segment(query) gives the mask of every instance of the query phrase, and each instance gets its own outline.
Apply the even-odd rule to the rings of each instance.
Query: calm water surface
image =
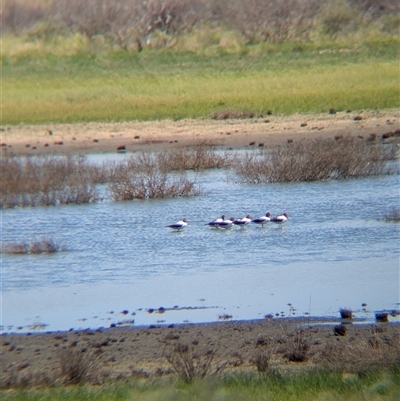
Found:
[[[111,324],[145,324],[216,321],[224,314],[236,319],[257,319],[269,314],[290,315],[337,316],[340,307],[350,307],[358,317],[373,320],[375,311],[399,308],[399,225],[378,219],[399,205],[399,177],[395,176],[327,182],[257,185],[242,185],[229,180],[225,171],[211,171],[193,175],[208,194],[197,198],[120,202],[106,201],[90,205],[2,209],[1,236],[4,243],[50,238],[68,250],[51,255],[2,255],[2,331],[31,331],[38,323],[47,325],[43,330],[63,330],[85,328],[107,327]],[[249,213],[253,218],[263,215],[267,210],[276,215],[286,211],[290,220],[281,228],[269,224],[264,229],[253,224],[243,229],[221,230],[212,229],[204,224],[221,215],[241,217]],[[165,226],[184,217],[190,221],[184,232],[173,232]],[[160,306],[167,310],[159,314]]]

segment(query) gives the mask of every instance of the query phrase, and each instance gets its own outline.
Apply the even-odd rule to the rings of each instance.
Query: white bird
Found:
[[[224,229],[233,227],[233,224],[235,219],[232,217],[228,220],[224,220],[220,222],[217,223],[217,227],[222,228]]]
[[[211,227],[218,227],[218,224],[224,221],[225,221],[225,215],[222,215],[221,217],[214,220],[210,222],[205,224],[206,225],[210,226]]]
[[[283,213],[283,214],[277,216],[270,219],[271,222],[281,225],[287,221],[288,219],[288,215],[287,213]]]
[[[267,223],[271,221],[270,214],[270,212],[266,212],[265,216],[262,216],[258,218],[252,220],[252,222],[257,224],[261,224],[262,227]]]
[[[184,218],[183,219],[173,224],[166,226],[172,229],[180,231],[181,230],[185,228],[188,224],[187,220],[188,219]]]
[[[237,226],[243,227],[251,222],[251,216],[249,215],[245,215],[247,216],[240,219],[235,219],[233,222],[234,225],[239,225]]]

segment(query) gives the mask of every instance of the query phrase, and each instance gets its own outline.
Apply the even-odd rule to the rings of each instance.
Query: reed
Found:
[[[255,183],[287,182],[302,181],[311,181],[333,179],[343,179],[353,177],[359,178],[374,175],[390,174],[394,172],[387,162],[393,157],[393,149],[380,146],[371,146],[367,142],[351,138],[345,138],[337,141],[331,139],[311,141],[305,141],[297,144],[291,143],[275,147],[270,150],[259,152],[249,152],[243,157],[239,157],[233,167],[236,174],[242,182]]]

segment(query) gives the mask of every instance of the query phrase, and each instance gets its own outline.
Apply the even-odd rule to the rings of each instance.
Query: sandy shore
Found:
[[[256,146],[269,146],[290,140],[294,142],[313,138],[330,138],[341,136],[355,136],[366,140],[373,135],[379,139],[383,134],[400,129],[400,114],[398,110],[382,110],[384,111],[344,112],[333,114],[278,116],[271,115],[266,118],[235,120],[218,120],[206,119],[173,121],[169,120],[146,122],[59,124],[2,127],[1,136],[1,144],[2,154],[26,155],[43,154],[63,154],[67,153],[78,154],[116,152],[119,147],[124,147],[127,152],[142,150],[161,150],[205,142],[217,146],[238,148]]]

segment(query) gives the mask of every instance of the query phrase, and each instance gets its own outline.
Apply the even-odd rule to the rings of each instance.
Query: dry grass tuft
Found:
[[[352,311],[351,309],[347,308],[340,308],[340,310],[339,311],[342,319],[352,319],[353,316]]]
[[[261,349],[263,350],[258,350],[255,355],[251,360],[250,362],[256,367],[258,372],[262,374],[263,374],[267,373],[270,366],[270,363],[272,358],[274,354],[274,352],[268,349]]]
[[[333,330],[335,335],[338,336],[346,336],[347,334],[347,327],[345,325],[341,324],[340,325],[336,325]]]
[[[213,350],[206,350],[199,348],[194,348],[186,344],[178,343],[172,352],[167,353],[165,356],[175,373],[184,381],[189,383],[198,378],[203,378],[209,375],[218,373],[225,368],[227,362],[212,369],[212,363],[214,359],[215,353]]]
[[[96,357],[93,352],[88,352],[84,349],[64,349],[59,352],[60,374],[65,384],[81,384],[89,382],[96,382],[96,377],[98,374]]]
[[[390,336],[381,330],[374,331],[372,336],[365,339],[358,337],[347,336],[348,341],[343,340],[330,342],[319,352],[315,362],[319,365],[332,371],[344,372],[362,374],[362,373],[375,368],[382,369],[390,369],[399,364],[400,343],[398,334]]]

